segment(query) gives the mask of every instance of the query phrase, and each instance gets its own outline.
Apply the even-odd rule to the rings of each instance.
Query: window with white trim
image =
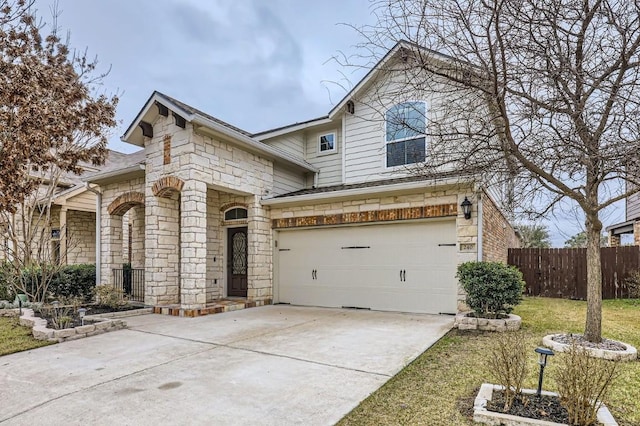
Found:
[[[238,207],[227,210],[224,215],[224,220],[227,221],[238,220],[247,219],[247,209],[245,208]]]
[[[425,135],[426,131],[425,108],[425,102],[403,102],[392,107],[388,110],[385,117],[386,123],[386,134],[385,138],[386,148],[386,167],[392,167],[417,163],[425,161],[426,149],[426,140]]]
[[[318,149],[320,154],[327,153],[336,151],[336,133],[328,133],[319,136],[319,140],[318,141],[319,145]]]

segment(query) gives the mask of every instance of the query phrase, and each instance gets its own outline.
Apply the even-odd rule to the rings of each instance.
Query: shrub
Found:
[[[127,305],[128,301],[122,290],[109,285],[101,285],[95,287],[96,300],[99,305],[103,305],[113,309],[117,309],[120,307]]]
[[[517,268],[498,262],[465,262],[458,266],[457,277],[467,294],[466,303],[479,317],[488,318],[496,318],[503,314],[509,314],[522,299],[522,293],[525,285],[521,273]]]
[[[585,425],[595,423],[600,402],[606,397],[612,383],[618,375],[618,363],[614,361],[608,361],[590,356],[584,348],[579,346],[574,342],[568,351],[560,357],[556,373],[556,377],[561,403],[568,411],[570,425]]]
[[[489,349],[489,357],[487,361],[487,366],[496,383],[503,386],[505,403],[504,412],[508,411],[512,405],[515,398],[521,394],[523,383],[527,374],[527,366],[528,352],[526,342],[521,332],[516,332],[512,333],[499,333],[493,341],[492,345]]]
[[[625,280],[625,284],[627,285],[629,293],[629,298],[634,298],[632,299],[640,298],[640,271],[635,271]]]
[[[12,267],[7,261],[0,263],[0,300],[10,301],[14,300],[16,292],[13,281],[13,275],[11,271]]]
[[[95,264],[80,264],[78,265],[70,265],[62,267],[55,275],[52,279],[48,289],[54,298],[70,298],[79,297],[86,301],[90,301],[93,297],[95,285]]]

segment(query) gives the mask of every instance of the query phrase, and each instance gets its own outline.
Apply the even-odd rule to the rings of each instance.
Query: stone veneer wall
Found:
[[[220,226],[221,217],[220,206],[220,192],[208,188],[207,195],[207,245],[206,268],[207,266],[206,299],[207,303],[223,297],[224,282],[223,271],[224,262],[223,249],[224,234],[223,230]]]
[[[118,197],[129,192],[144,192],[145,178],[141,177],[125,181],[101,186],[102,194],[102,204],[101,215],[102,221],[101,244],[101,255],[102,259],[101,276],[101,282],[104,284],[113,284],[112,268],[122,268],[123,259],[124,255],[123,250],[123,215],[110,215],[106,208]],[[138,208],[142,208],[141,204]]]
[[[259,203],[259,198],[273,188],[273,166],[272,162],[215,138],[196,133],[189,122],[184,130],[175,125],[173,118],[159,116],[154,123],[154,138],[146,141],[146,181],[144,190],[146,203],[146,303],[157,305],[179,303],[183,309],[197,309],[203,307],[205,303],[223,295],[224,237],[218,213],[214,212],[216,204],[223,205],[226,192],[255,194],[241,199],[250,207],[248,224],[249,232],[249,299],[255,300],[270,292],[271,279],[262,258],[270,255],[271,245],[270,232],[264,233],[262,222],[268,226],[268,214]],[[153,188],[158,181],[170,176],[183,182],[184,186],[172,192],[154,194]],[[210,190],[219,192],[217,203]],[[268,291],[263,290],[268,281]]]
[[[95,263],[96,243],[96,236],[95,213],[72,210],[67,211],[67,237],[68,241],[67,264],[72,264]]]
[[[352,199],[348,200],[297,206],[282,207],[272,206],[271,215],[272,220],[316,216],[326,216],[342,214],[397,209],[406,209],[430,206],[450,205],[459,206],[466,196],[472,201],[474,211],[470,220],[465,219],[461,209],[457,208],[451,219],[455,219],[457,232],[456,241],[458,249],[457,254],[458,264],[467,261],[477,260],[477,238],[478,226],[476,197],[470,192],[464,192],[460,189],[453,189],[449,190],[429,191],[410,194]],[[463,310],[466,306],[464,302],[466,295],[462,289],[458,288],[458,308]]]
[[[485,192],[482,196],[483,210],[483,238],[482,236],[483,244],[482,256],[484,261],[495,261],[507,263],[508,248],[516,248],[520,247],[520,242],[515,233],[515,231],[507,219],[497,207],[491,198]]]

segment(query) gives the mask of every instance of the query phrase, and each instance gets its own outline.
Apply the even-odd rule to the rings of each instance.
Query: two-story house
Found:
[[[445,100],[425,93],[380,98],[380,79],[393,78],[380,67],[401,59],[401,42],[324,117],[252,134],[161,93],[153,93],[121,139],[144,149],[144,158],[87,179],[99,188],[101,201],[101,242],[100,247],[101,283],[112,283],[112,270],[120,267],[122,257],[123,215],[133,209],[131,217],[132,267],[145,270],[145,304],[166,308],[166,312],[189,316],[207,313],[207,306],[220,298],[244,297],[251,306],[273,303],[432,313],[455,313],[465,298],[455,278],[457,263],[470,260],[506,260],[507,247],[518,243],[513,230],[482,183],[451,169],[437,176],[419,174],[411,167],[424,161],[429,154],[428,120]],[[373,95],[382,104],[374,108]]]
[[[621,245],[621,239],[622,235],[633,235],[633,245],[640,245],[640,193],[636,193],[625,200],[626,204],[625,209],[625,221],[623,222],[612,225],[606,228],[608,235],[608,245],[612,247],[619,246]]]

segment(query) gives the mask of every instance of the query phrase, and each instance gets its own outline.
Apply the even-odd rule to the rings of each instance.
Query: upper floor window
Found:
[[[224,220],[226,221],[243,219],[247,219],[247,209],[239,207],[237,207],[226,211],[224,215]]]
[[[336,151],[336,137],[335,133],[324,134],[319,136],[319,153],[327,153]]]
[[[425,134],[426,130],[425,117],[425,102],[404,102],[391,107],[386,114],[386,157],[387,167],[391,167],[417,163],[425,161],[425,145],[426,141]]]

